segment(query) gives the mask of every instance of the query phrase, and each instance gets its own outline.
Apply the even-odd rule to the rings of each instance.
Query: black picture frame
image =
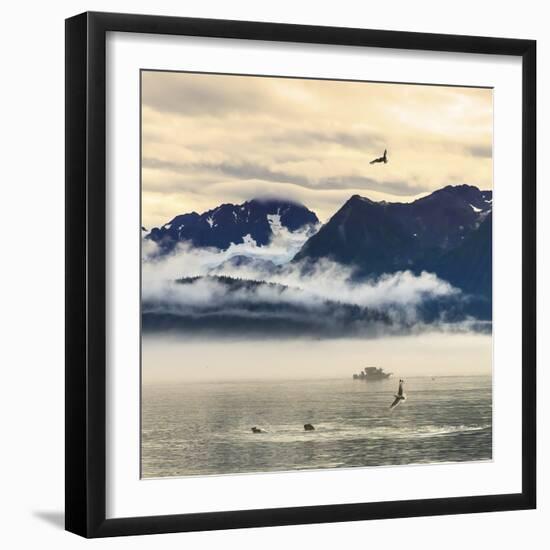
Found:
[[[99,537],[252,527],[529,509],[536,507],[536,41],[527,40],[265,23],[106,13],[84,13],[66,20],[66,510],[66,530],[85,537]],[[503,55],[520,57],[522,61],[522,232],[522,492],[511,494],[301,507],[106,519],[106,153],[105,148],[106,34],[111,31],[276,41]]]

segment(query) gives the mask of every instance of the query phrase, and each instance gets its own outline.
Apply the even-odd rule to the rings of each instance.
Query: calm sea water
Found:
[[[492,394],[490,377],[419,377],[406,379],[407,400],[393,411],[388,408],[397,389],[397,379],[375,382],[335,380],[235,382],[197,383],[174,385],[144,386],[142,396],[142,477],[184,476],[309,469],[488,460],[492,458]],[[253,425],[263,428],[267,433],[253,434],[250,429]],[[304,432],[304,423],[313,423],[316,431]]]

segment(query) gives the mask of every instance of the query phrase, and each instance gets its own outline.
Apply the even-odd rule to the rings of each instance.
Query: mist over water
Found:
[[[366,366],[379,366],[398,377],[421,376],[492,375],[492,338],[488,335],[472,333],[461,334],[427,333],[413,336],[402,336],[368,339],[304,339],[284,340],[264,339],[184,338],[173,336],[144,336],[142,351],[142,376],[144,384],[200,381],[225,381],[336,378],[347,379]]]
[[[488,460],[492,459],[492,407],[491,376],[413,377],[406,379],[407,400],[393,411],[388,409],[397,387],[397,379],[375,382],[354,381],[350,379],[317,379],[297,381],[275,381],[160,384],[145,385],[143,389],[142,431],[142,476],[146,478],[332,468]],[[304,432],[303,423],[312,423],[316,428],[311,432]],[[251,426],[261,427],[266,433],[251,433]]]
[[[277,340],[183,339],[156,336],[144,338],[142,374],[142,477],[186,476],[271,471],[486,460],[492,458],[491,336],[476,334],[424,334],[416,336],[372,339],[304,340]],[[352,374],[371,364],[394,374],[389,380],[370,382],[352,380]],[[407,400],[393,411],[388,411],[400,377],[404,377]],[[313,423],[315,432],[304,432],[304,423]],[[251,426],[262,427],[267,433],[253,434]]]

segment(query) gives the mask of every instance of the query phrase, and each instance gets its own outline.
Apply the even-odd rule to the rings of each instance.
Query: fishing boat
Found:
[[[386,373],[382,368],[372,367],[366,367],[358,374],[353,374],[353,379],[356,380],[374,381],[387,379],[392,376],[392,373]]]

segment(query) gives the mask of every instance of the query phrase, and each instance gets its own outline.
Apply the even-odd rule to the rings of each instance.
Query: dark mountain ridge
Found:
[[[315,213],[298,203],[273,199],[254,199],[241,204],[225,204],[200,214],[193,212],[176,216],[169,222],[159,228],[153,228],[146,238],[152,240],[158,244],[162,252],[171,252],[179,242],[188,242],[195,247],[214,247],[224,251],[232,244],[243,244],[248,235],[259,246],[267,245],[272,238],[274,226],[280,225],[293,233],[309,225],[315,225],[319,221]]]
[[[358,281],[407,270],[419,275],[422,271],[431,272],[463,291],[464,298],[469,300],[462,313],[481,319],[492,319],[492,193],[467,185],[445,187],[410,203],[376,202],[358,195],[352,196],[317,233],[311,235],[292,260],[305,275],[314,268],[318,260],[325,258],[353,268],[354,278]],[[156,242],[162,253],[169,252],[180,242],[187,242],[196,247],[213,247],[223,250],[252,238],[259,247],[269,244],[274,234],[282,227],[294,232],[318,223],[317,215],[304,206],[289,201],[255,199],[239,205],[225,204],[201,214],[194,212],[177,216],[160,228],[155,228],[145,237]],[[244,254],[232,256],[209,270],[210,275],[224,275],[226,270],[235,274],[242,268],[243,272],[256,273],[260,277],[280,269],[272,261]],[[434,310],[441,311],[443,306],[440,300]]]
[[[427,196],[410,203],[400,203],[376,202],[358,195],[352,196],[317,233],[308,239],[293,261],[315,261],[321,258],[328,258],[345,265],[355,266],[357,278],[376,277],[384,273],[408,270],[417,273],[424,271],[432,272],[462,289],[489,298],[492,274],[492,254],[491,250],[492,226],[492,191],[481,191],[475,186],[461,185],[445,187]]]

